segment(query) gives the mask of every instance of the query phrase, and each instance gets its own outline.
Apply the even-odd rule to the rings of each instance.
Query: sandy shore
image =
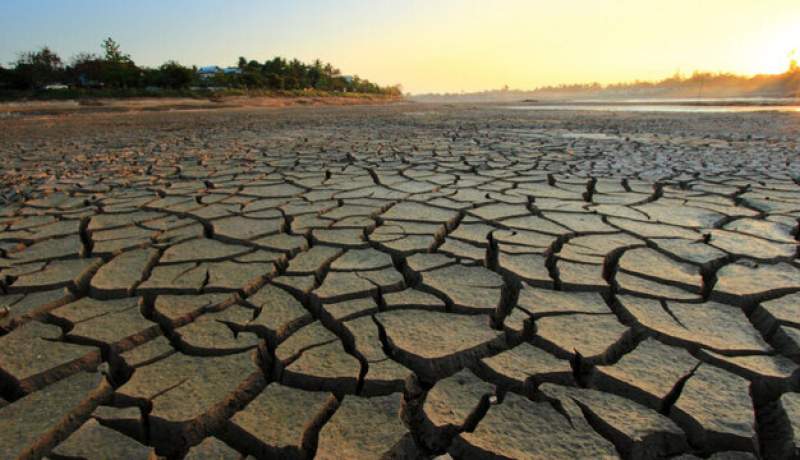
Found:
[[[285,107],[233,105],[207,109],[208,101],[128,101],[96,107],[18,107],[0,119],[0,434],[0,458],[245,458],[508,458],[796,458],[800,428],[800,268],[797,245],[800,214],[800,115],[788,113],[690,114],[514,110],[494,105],[403,104],[305,107],[328,99]]]

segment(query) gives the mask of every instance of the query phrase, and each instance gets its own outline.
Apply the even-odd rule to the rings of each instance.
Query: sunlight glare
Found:
[[[794,27],[778,31],[770,31],[770,36],[765,38],[761,43],[755,42],[750,51],[750,57],[746,69],[747,72],[753,74],[773,74],[786,72],[788,70],[790,61],[798,58],[797,50],[800,49],[800,27]]]

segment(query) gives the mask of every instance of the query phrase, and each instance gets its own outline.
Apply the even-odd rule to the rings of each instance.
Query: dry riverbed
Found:
[[[358,107],[225,107],[212,110],[7,110],[0,131],[0,458],[245,458],[432,458],[446,453],[455,458],[733,458],[792,458],[800,445],[800,266],[797,243],[800,212],[800,116],[793,114],[635,114],[517,111],[495,106],[402,104]]]

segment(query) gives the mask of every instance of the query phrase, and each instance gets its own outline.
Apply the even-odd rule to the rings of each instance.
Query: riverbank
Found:
[[[244,95],[215,95],[204,97],[153,97],[109,98],[81,98],[57,100],[27,100],[0,102],[0,117],[48,115],[66,115],[74,113],[114,113],[139,112],[189,111],[264,107],[319,106],[342,106],[395,103],[403,100],[403,98],[376,94],[348,93],[300,92],[296,94]]]

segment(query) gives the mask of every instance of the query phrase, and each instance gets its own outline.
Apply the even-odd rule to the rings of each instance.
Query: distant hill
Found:
[[[428,102],[508,102],[528,100],[533,101],[544,101],[584,99],[663,98],[720,98],[743,97],[800,97],[800,67],[793,61],[788,71],[781,74],[765,74],[748,77],[727,73],[718,73],[696,72],[690,77],[675,76],[656,82],[636,82],[604,85],[598,83],[546,86],[531,90],[503,89],[469,93],[422,94],[411,96],[413,100]]]

